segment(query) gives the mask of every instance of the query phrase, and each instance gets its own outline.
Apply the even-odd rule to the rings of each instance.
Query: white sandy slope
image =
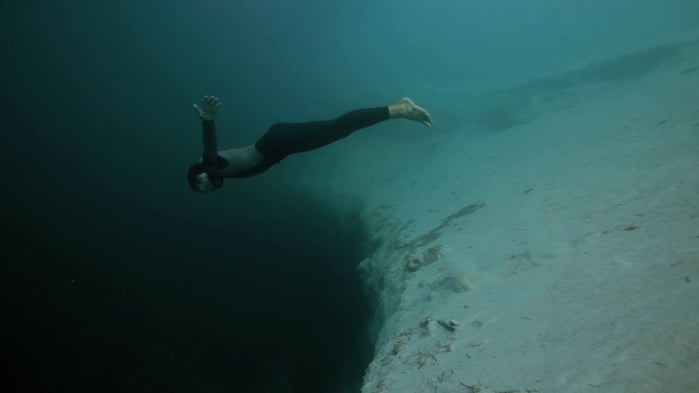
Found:
[[[680,60],[663,65],[652,73],[630,81],[575,89],[571,103],[543,109],[530,123],[496,133],[459,131],[439,132],[440,118],[434,117],[435,128],[405,131],[410,136],[421,132],[420,145],[374,142],[354,138],[355,149],[329,148],[329,153],[341,165],[323,169],[326,191],[363,196],[365,216],[374,231],[379,249],[361,265],[369,283],[379,289],[384,320],[374,359],[367,371],[362,393],[493,392],[699,392],[699,71],[686,71],[699,63],[699,48],[694,46]]]

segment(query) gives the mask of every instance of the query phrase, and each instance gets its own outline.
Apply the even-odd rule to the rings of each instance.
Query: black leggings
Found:
[[[356,130],[362,129],[386,120],[390,117],[387,106],[374,108],[354,110],[332,120],[300,123],[277,123],[271,126],[268,130],[255,144],[256,149],[266,158],[273,159],[277,162],[289,155],[316,149],[346,137]]]
[[[316,149],[348,136],[353,132],[373,125],[389,119],[388,107],[380,107],[354,110],[344,114],[333,120],[298,123],[274,123],[263,136],[255,142],[255,147],[265,158],[254,168],[235,177],[246,177],[263,172],[289,155]]]

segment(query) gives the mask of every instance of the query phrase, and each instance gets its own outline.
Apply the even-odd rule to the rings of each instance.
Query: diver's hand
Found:
[[[213,121],[215,117],[217,111],[222,105],[217,97],[211,96],[205,96],[203,102],[202,107],[200,107],[196,104],[192,105],[201,120],[206,121]]]

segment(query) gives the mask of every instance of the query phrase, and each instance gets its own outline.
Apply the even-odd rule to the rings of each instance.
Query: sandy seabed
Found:
[[[422,148],[395,146],[392,153],[379,143],[353,152],[328,179],[363,190],[365,219],[371,224],[379,248],[359,266],[381,297],[382,321],[375,358],[366,371],[363,393],[460,392],[699,392],[699,45],[683,44],[679,51],[628,79],[614,74],[577,84],[538,82],[512,89],[510,100],[524,113],[510,113],[511,124],[494,124],[503,129],[460,132],[457,122],[449,133],[438,132],[440,118],[435,114],[434,136],[422,141]],[[398,165],[394,162],[409,149],[416,158]],[[458,111],[458,101],[445,98],[445,104]],[[377,168],[376,176],[365,176],[371,166]]]

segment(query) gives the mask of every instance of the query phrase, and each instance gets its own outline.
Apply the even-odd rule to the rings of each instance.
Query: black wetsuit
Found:
[[[203,161],[204,166],[211,169],[207,171],[211,177],[239,178],[248,177],[262,173],[289,155],[316,149],[348,136],[355,131],[389,119],[389,109],[385,107],[380,107],[354,110],[344,114],[332,120],[297,123],[277,123],[272,125],[264,135],[255,142],[255,148],[264,158],[254,167],[239,172],[222,174],[228,165],[227,160],[219,155],[215,156],[217,162],[213,163],[204,156]],[[213,121],[204,121],[204,146],[216,146],[215,126]]]

